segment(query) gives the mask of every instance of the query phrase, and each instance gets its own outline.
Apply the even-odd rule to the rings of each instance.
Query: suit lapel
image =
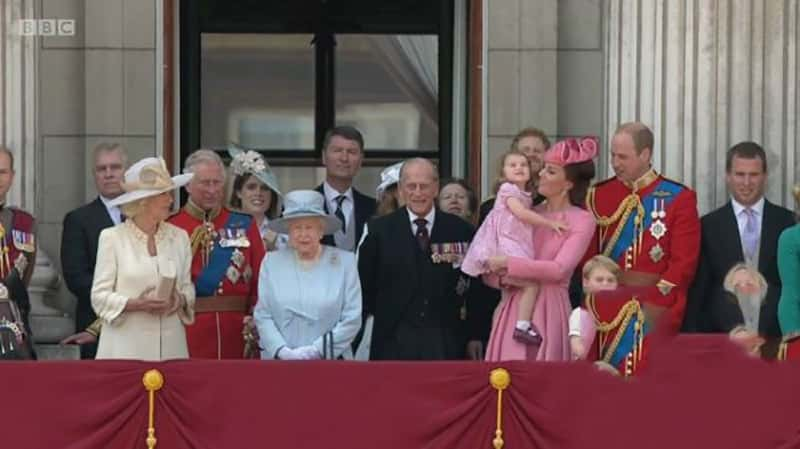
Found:
[[[328,209],[327,200],[325,196],[323,183],[314,188],[318,192],[323,196],[323,207],[326,214],[329,213]],[[322,242],[325,245],[332,246],[336,247],[333,234],[328,234],[323,237]]]
[[[759,272],[764,273],[768,272],[766,264],[777,254],[777,238],[770,238],[770,236],[777,236],[780,231],[776,215],[777,207],[765,199],[761,229],[759,240]]]
[[[104,229],[115,225],[107,209],[101,199],[98,196],[92,203],[92,214],[97,221],[98,225],[100,229]]]
[[[725,239],[730,236],[732,244],[727,247],[732,260],[739,261],[744,261],[744,255],[741,240],[741,236],[739,232],[738,222],[731,202],[729,201],[724,207],[723,219],[721,220],[719,232],[721,236]]]
[[[416,238],[412,232],[411,226],[407,209],[403,207],[396,211],[393,224],[394,228],[394,234],[399,236],[397,242],[399,247],[398,250],[404,260],[404,266],[409,267],[408,274],[412,280],[411,285],[416,285],[418,278],[416,267],[417,263],[416,258],[416,252],[418,251]]]

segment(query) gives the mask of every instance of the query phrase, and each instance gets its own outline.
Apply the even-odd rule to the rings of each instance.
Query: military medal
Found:
[[[664,199],[653,199],[653,209],[651,212],[651,217],[653,220],[649,229],[650,234],[655,238],[656,243],[649,252],[649,256],[653,262],[657,263],[664,257],[664,250],[660,245],[659,240],[665,236],[667,232],[667,227],[663,220],[666,218],[665,204]]]
[[[241,268],[243,263],[245,262],[245,257],[243,253],[237,248],[233,251],[231,258],[231,260],[233,263],[237,268]]]
[[[233,266],[229,266],[226,272],[226,276],[230,281],[232,284],[236,284],[240,277],[240,272]]]
[[[649,252],[650,257],[652,261],[656,263],[658,262],[663,258],[664,254],[663,248],[661,247],[659,243],[657,243],[653,246]]]
[[[33,253],[35,250],[34,235],[31,233],[24,232],[16,229],[12,229],[12,238],[14,245],[18,250],[30,253]]]
[[[252,268],[248,265],[245,269],[242,274],[244,282],[249,283],[252,277]]]

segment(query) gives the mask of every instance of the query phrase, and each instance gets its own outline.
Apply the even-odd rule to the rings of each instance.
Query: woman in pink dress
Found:
[[[569,223],[569,229],[560,233],[548,227],[534,226],[532,233],[535,259],[499,254],[489,258],[488,265],[493,274],[485,277],[486,283],[502,289],[502,299],[495,312],[486,358],[491,361],[516,360],[570,361],[569,330],[568,319],[571,309],[568,293],[568,284],[575,268],[586,251],[594,232],[595,224],[592,215],[583,208],[585,195],[595,171],[593,160],[597,153],[596,139],[567,139],[556,144],[545,155],[545,166],[540,173],[538,191],[547,200],[533,209],[547,219]],[[533,315],[533,324],[542,334],[543,341],[540,345],[529,346],[513,338],[519,301],[523,291],[532,281],[540,285]]]

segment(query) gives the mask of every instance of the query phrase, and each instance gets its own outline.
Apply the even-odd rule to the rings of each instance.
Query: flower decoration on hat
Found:
[[[231,166],[234,173],[238,176],[248,173],[259,173],[266,170],[266,165],[262,156],[257,151],[249,150],[238,154],[233,159]]]
[[[595,158],[598,152],[598,139],[595,137],[585,137],[580,139],[572,138],[568,138],[560,141],[553,145],[547,152],[544,158],[546,162],[562,166],[580,163],[589,161]]]

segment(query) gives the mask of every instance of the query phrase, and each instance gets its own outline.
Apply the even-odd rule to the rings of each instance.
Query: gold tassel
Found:
[[[777,355],[776,359],[779,361],[785,361],[787,356],[788,345],[786,342],[782,342],[779,346]]]
[[[491,371],[490,376],[490,383],[493,388],[497,390],[497,416],[495,436],[492,442],[494,449],[502,449],[504,445],[504,441],[502,437],[502,392],[509,386],[511,381],[509,372],[503,368],[496,368]]]
[[[164,381],[163,375],[157,369],[152,369],[145,372],[142,380],[149,397],[149,405],[148,426],[146,444],[148,449],[154,449],[157,442],[155,435],[154,420],[154,405],[155,392],[162,388]]]

